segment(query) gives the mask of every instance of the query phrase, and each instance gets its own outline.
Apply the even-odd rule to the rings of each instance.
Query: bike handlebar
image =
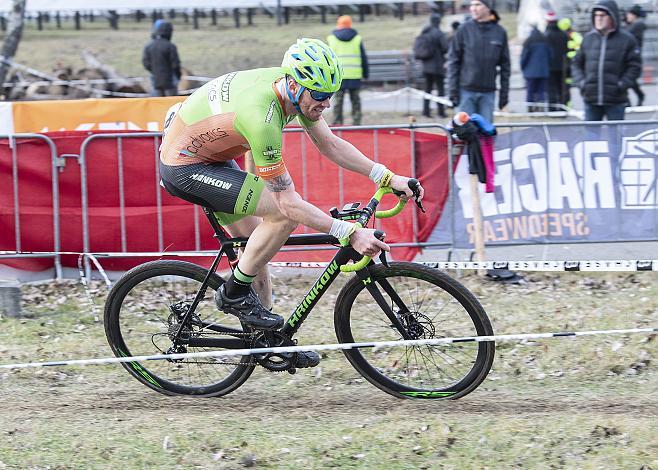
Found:
[[[398,199],[397,205],[390,209],[383,211],[375,211],[375,217],[380,219],[393,217],[400,213],[409,201],[400,199],[405,193],[394,190],[389,187],[378,188],[370,203],[374,201],[377,206],[385,194],[394,194]],[[361,260],[355,263],[348,265],[341,265],[340,270],[347,273],[359,271],[367,266],[371,262],[371,257],[367,256],[363,256]],[[418,197],[418,189],[420,185],[419,181],[415,179],[410,179],[408,184],[416,197]],[[383,242],[385,234],[379,230],[375,232],[375,236]],[[416,200],[419,207],[424,212],[421,201]],[[364,225],[359,221],[357,223],[361,229]]]

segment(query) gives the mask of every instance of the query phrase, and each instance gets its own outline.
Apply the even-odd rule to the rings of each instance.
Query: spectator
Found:
[[[633,86],[641,71],[641,59],[638,46],[633,36],[620,28],[620,16],[617,4],[614,0],[600,0],[593,6],[591,18],[594,29],[585,35],[581,46],[572,63],[572,72],[574,84],[579,88],[585,103],[585,120],[590,121],[601,121],[605,116],[609,120],[623,120],[626,106],[628,101],[627,89]]]
[[[498,23],[499,18],[496,12],[491,9],[492,0],[472,0],[470,4],[471,21],[464,22],[457,31],[450,47],[448,63],[449,98],[460,110],[469,114],[478,113],[491,122],[493,118],[495,102],[496,78],[500,67],[499,109],[503,109],[508,103],[510,63],[507,33]]]
[[[558,28],[565,32],[568,35],[567,50],[568,48],[567,57],[571,61],[576,55],[578,50],[579,50],[583,40],[583,36],[572,28],[572,22],[570,18],[563,18],[558,21]]]
[[[362,39],[356,30],[352,28],[352,19],[348,14],[338,17],[336,28],[327,38],[328,44],[338,57],[343,69],[343,80],[340,90],[335,93],[335,108],[333,125],[343,124],[343,105],[345,90],[349,92],[352,109],[352,115],[353,125],[360,125],[362,117],[361,104],[359,93],[361,86],[361,78],[368,78],[368,63]]]
[[[641,53],[644,33],[646,26],[645,22],[641,19],[647,15],[645,13],[639,5],[635,5],[625,14],[626,23],[628,24],[627,31],[632,34],[635,38]],[[638,97],[638,106],[642,106],[645,96],[640,87],[638,82],[636,80],[632,87],[631,87]]]
[[[569,40],[567,33],[563,31],[558,27],[557,17],[554,11],[548,11],[545,18],[547,20],[546,37],[551,48],[552,54],[548,84],[548,100],[550,105],[549,110],[554,111],[559,110],[559,107],[553,106],[556,104],[565,105],[567,102],[566,84],[568,63],[567,60],[567,44]]]
[[[521,60],[521,67],[526,83],[527,92],[526,97],[528,104],[528,111],[532,112],[546,107],[537,105],[537,103],[545,103],[547,87],[552,57],[552,51],[547,39],[535,26],[526,40],[523,45]]]
[[[425,93],[431,93],[435,83],[439,96],[444,96],[445,92],[444,82],[445,80],[445,56],[448,50],[448,40],[440,28],[441,15],[435,12],[430,15],[430,24],[423,29],[419,39],[423,39],[422,43],[426,44],[422,57],[418,57],[416,52],[416,58],[422,60],[422,67],[425,80]],[[430,110],[430,99],[424,99],[423,116],[427,117],[431,117]],[[446,117],[443,104],[438,103],[438,117]]]
[[[570,18],[563,18],[558,21],[558,28],[566,33],[568,37],[567,48],[566,81],[565,94],[567,107],[571,107],[571,96],[570,89],[573,84],[573,80],[571,74],[571,64],[581,45],[584,37],[578,32],[572,29],[572,22]]]
[[[451,24],[451,29],[449,39],[448,37],[449,44],[451,43],[456,33],[456,32],[461,24],[459,21],[453,21]]]
[[[144,66],[151,74],[152,96],[173,96],[177,94],[177,86],[181,76],[180,62],[176,46],[170,41],[173,33],[173,26],[171,22],[159,19],[154,23],[151,36],[152,40],[144,47],[142,57],[142,62]]]

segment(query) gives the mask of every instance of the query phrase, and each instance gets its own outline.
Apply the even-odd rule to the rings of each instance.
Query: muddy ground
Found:
[[[361,378],[338,351],[325,354],[319,367],[292,375],[257,370],[241,388],[224,398],[197,399],[166,397],[144,387],[116,365],[0,371],[3,410],[0,414],[0,468],[222,468],[261,467],[456,468],[658,468],[658,375],[655,366],[658,349],[655,335],[623,335],[500,343],[491,375],[475,392],[457,401],[430,401],[400,400],[383,393]],[[658,323],[658,289],[652,274],[530,275],[523,285],[502,285],[468,277],[462,279],[479,297],[490,316],[497,334],[574,330],[647,327]],[[0,356],[3,362],[110,356],[100,323],[95,322],[83,290],[75,282],[23,286],[24,310],[31,318],[0,320]],[[333,342],[331,303],[338,291],[333,287],[323,307],[300,331],[300,343]],[[307,276],[276,279],[277,305],[285,311],[314,280]],[[103,304],[104,287],[96,284],[92,293],[97,306]]]

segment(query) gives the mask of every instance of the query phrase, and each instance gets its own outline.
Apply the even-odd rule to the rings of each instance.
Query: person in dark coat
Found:
[[[625,19],[628,25],[626,30],[634,36],[641,52],[642,49],[644,32],[646,28],[646,25],[643,19],[646,15],[640,5],[635,5],[626,12]],[[631,88],[636,94],[638,98],[638,106],[642,106],[645,96],[640,87],[637,81]]]
[[[526,99],[527,103],[545,103],[546,91],[549,76],[552,57],[552,51],[547,39],[535,26],[523,45],[521,60],[521,67],[526,83],[527,90]],[[543,107],[535,104],[528,105],[528,110],[532,112]]]
[[[493,122],[496,90],[496,78],[500,73],[500,86],[498,98],[498,108],[502,110],[508,104],[510,75],[511,70],[507,32],[499,23],[499,16],[493,8],[493,0],[471,0],[470,5],[471,20],[462,23],[451,42],[448,57],[448,79],[450,100],[463,111],[469,114],[478,113],[490,122]]]
[[[425,93],[431,93],[435,83],[439,96],[444,96],[445,88],[444,84],[445,78],[445,56],[448,50],[448,41],[445,35],[440,29],[441,15],[435,12],[430,15],[430,24],[422,30],[421,35],[428,35],[433,46],[434,52],[431,57],[422,60],[422,68],[425,81]],[[431,117],[430,110],[430,100],[424,99],[423,116]],[[446,117],[444,106],[438,102],[438,117]]]
[[[627,89],[631,88],[640,75],[642,63],[639,49],[635,38],[629,33],[621,29],[619,9],[615,0],[599,0],[592,9],[591,19],[594,29],[585,35],[581,46],[573,60],[572,67],[573,83],[580,89],[585,105],[585,120],[590,121],[601,121],[605,116],[609,120],[623,120],[626,106],[628,102]]]
[[[567,100],[566,85],[568,61],[567,55],[569,38],[566,32],[559,28],[557,15],[553,11],[549,11],[546,15],[547,25],[545,35],[552,52],[552,56],[550,66],[550,72],[548,82],[548,97],[549,105],[561,104],[566,106]],[[555,111],[561,108],[549,106],[549,110]]]
[[[151,93],[152,96],[173,96],[177,94],[177,85],[181,75],[180,61],[176,46],[171,41],[173,30],[173,25],[168,21],[159,19],[154,23],[151,36],[152,40],[144,47],[142,57],[143,66],[151,73],[152,88]]]

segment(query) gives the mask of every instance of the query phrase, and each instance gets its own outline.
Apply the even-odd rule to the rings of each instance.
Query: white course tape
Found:
[[[500,269],[520,271],[564,271],[569,272],[573,271],[590,272],[618,272],[641,271],[658,271],[658,260],[584,260],[582,261],[500,261],[478,262],[421,262],[426,266],[438,269],[460,269],[469,270],[492,269]]]
[[[418,263],[432,268],[448,270],[464,270],[503,269],[519,271],[556,271],[605,272],[658,271],[658,260],[574,260],[548,261],[501,261],[467,262],[448,261],[438,262],[427,261]],[[39,257],[37,256],[74,255],[87,257],[102,271],[100,264],[96,258],[113,257],[213,257],[217,255],[217,251],[183,251],[161,252],[104,252],[92,253],[70,252],[37,252],[15,251],[0,251],[0,257],[27,256]],[[327,268],[328,262],[301,262],[270,262],[268,266],[280,268]],[[106,283],[110,282],[103,273]]]
[[[0,369],[14,369],[61,366],[81,365],[91,365],[146,361],[151,360],[169,360],[191,358],[202,358],[271,353],[286,353],[310,351],[342,350],[364,348],[373,348],[377,349],[389,347],[433,345],[470,342],[483,342],[494,341],[498,342],[548,338],[556,338],[601,335],[613,335],[647,333],[653,333],[658,332],[658,328],[638,328],[634,329],[600,330],[569,332],[480,336],[410,340],[332,344],[306,345],[298,346],[210,351],[191,353],[184,353],[103,358],[8,364],[0,365]]]
[[[606,272],[653,271],[658,271],[658,260],[583,260],[579,261],[498,261],[476,262],[418,262],[424,265],[436,269],[455,270],[505,269],[519,271],[557,271]],[[284,268],[325,268],[329,263],[319,262],[270,262],[269,266]]]

